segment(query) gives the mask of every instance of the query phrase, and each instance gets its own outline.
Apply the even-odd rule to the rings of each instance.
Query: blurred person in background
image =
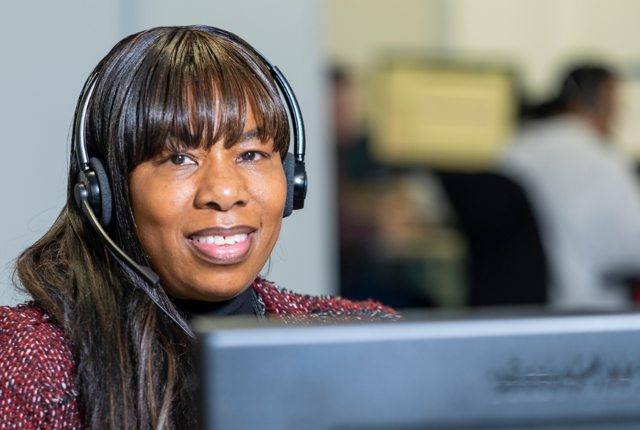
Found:
[[[499,166],[499,171],[514,180],[524,188],[530,199],[539,222],[543,241],[550,265],[551,278],[548,293],[550,306],[562,308],[622,308],[630,305],[632,296],[627,281],[640,276],[640,187],[632,165],[611,144],[612,126],[616,111],[617,95],[617,77],[611,69],[595,65],[583,65],[567,72],[556,98],[533,109],[520,132],[507,147]]]
[[[420,224],[421,212],[415,203],[411,192],[407,191],[405,175],[379,164],[370,154],[369,139],[358,118],[356,85],[348,70],[336,65],[330,72],[332,92],[331,117],[338,169],[338,209],[340,256],[340,294],[356,300],[361,297],[380,299],[394,308],[430,307],[431,303],[420,292],[424,276],[424,268],[421,262],[390,256],[391,242],[402,241],[411,235],[416,225]]]
[[[333,134],[338,154],[338,173],[341,179],[353,181],[362,180],[383,176],[385,172],[381,168],[370,155],[368,138],[362,130],[357,110],[357,98],[354,81],[349,72],[344,68],[336,66],[331,70],[332,99],[331,115]]]

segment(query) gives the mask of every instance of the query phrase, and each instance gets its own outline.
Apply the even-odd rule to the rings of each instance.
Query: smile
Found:
[[[254,233],[243,233],[220,235],[193,235],[188,237],[188,241],[196,251],[196,253],[207,260],[216,264],[231,264],[239,262],[245,259],[249,253]]]

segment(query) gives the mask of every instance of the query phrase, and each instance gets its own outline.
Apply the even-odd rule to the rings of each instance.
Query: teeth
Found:
[[[192,240],[202,243],[214,244],[219,246],[224,245],[232,245],[243,241],[247,239],[247,234],[236,234],[236,235],[224,237],[225,236],[217,236],[195,237],[197,236],[192,237]]]

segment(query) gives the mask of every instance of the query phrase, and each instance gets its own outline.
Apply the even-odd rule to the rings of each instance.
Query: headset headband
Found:
[[[90,76],[85,85],[81,100],[82,100],[78,107],[79,113],[77,110],[75,117],[74,130],[75,152],[78,158],[81,171],[85,171],[90,170],[88,153],[85,138],[86,115],[90,99],[95,87],[99,73],[96,72]]]
[[[294,156],[296,161],[304,162],[306,146],[306,139],[304,125],[300,108],[294,93],[287,80],[277,67],[269,61],[258,51],[254,50],[266,65],[281,92],[284,96],[292,122],[294,141]]]

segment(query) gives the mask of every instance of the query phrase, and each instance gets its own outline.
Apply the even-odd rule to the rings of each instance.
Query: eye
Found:
[[[249,151],[244,153],[240,156],[240,160],[243,161],[256,161],[260,159],[264,156],[262,153],[255,151]]]
[[[195,162],[192,158],[185,154],[172,154],[168,159],[171,163],[175,165],[180,166],[195,164]]]

